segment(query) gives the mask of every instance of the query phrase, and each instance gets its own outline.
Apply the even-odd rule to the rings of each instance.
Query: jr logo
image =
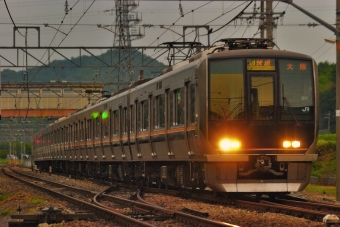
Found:
[[[309,112],[310,111],[309,107],[305,107],[305,108],[301,110],[304,112]]]

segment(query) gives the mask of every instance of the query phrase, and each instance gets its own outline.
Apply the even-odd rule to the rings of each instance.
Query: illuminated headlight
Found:
[[[238,149],[241,147],[241,143],[240,142],[235,140],[224,139],[220,141],[219,145],[222,151],[223,150],[225,151]]]
[[[300,147],[300,141],[292,141],[292,146],[293,148],[297,148]]]
[[[285,141],[283,142],[283,146],[284,148],[288,148],[292,147],[295,148],[299,148],[301,144],[300,145],[300,141],[295,140],[293,141]]]
[[[292,147],[291,146],[291,141],[284,141],[283,143],[283,147],[286,148]]]

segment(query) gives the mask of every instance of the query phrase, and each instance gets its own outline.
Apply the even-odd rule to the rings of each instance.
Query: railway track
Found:
[[[118,224],[125,226],[162,226],[162,222],[165,220],[172,219],[173,223],[182,223],[181,226],[225,226],[236,227],[236,225],[211,220],[194,215],[167,209],[151,204],[146,203],[145,201],[139,202],[119,197],[106,194],[111,188],[110,186],[99,192],[95,192],[84,189],[71,186],[50,181],[17,171],[7,168],[3,168],[4,172],[8,175],[34,187],[49,193],[62,199],[75,204],[94,214],[104,218],[108,218]],[[132,212],[125,212],[126,208],[132,209]]]
[[[310,201],[301,199],[297,200],[292,197],[287,197],[275,199],[267,199],[264,197],[260,199],[253,197],[242,197],[238,199],[233,199],[218,197],[206,192],[192,193],[192,191],[183,191],[180,193],[177,191],[168,190],[164,191],[163,189],[162,193],[167,194],[173,196],[187,196],[197,201],[203,201],[208,203],[226,205],[249,210],[253,210],[264,213],[266,212],[279,213],[296,217],[303,218],[313,221],[323,222],[324,217],[329,214],[333,214],[340,217],[340,206],[338,205],[322,202]],[[146,188],[145,191],[152,193],[161,193],[159,189],[153,188]]]

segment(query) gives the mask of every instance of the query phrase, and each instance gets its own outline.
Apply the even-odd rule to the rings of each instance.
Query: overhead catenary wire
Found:
[[[58,45],[58,47],[60,46],[69,35],[74,28],[84,16],[87,12],[92,6],[96,0],[93,0],[93,1],[90,5],[85,11],[83,14],[73,26],[67,34],[61,41]],[[42,66],[41,66],[34,76],[31,78],[30,82],[32,81],[39,72],[41,70]],[[53,54],[53,52],[49,58],[44,62],[47,62]],[[78,0],[71,9],[80,1]],[[65,19],[66,15],[65,13],[63,20]],[[54,38],[56,36],[55,34]],[[53,42],[52,40],[51,44]],[[57,34],[58,30],[56,33]],[[46,52],[45,53],[46,55]]]
[[[8,13],[13,24],[15,28],[22,37],[24,37],[23,33],[22,35],[21,33],[17,28],[17,27],[12,17],[7,4],[6,0],[4,0],[5,5]]]

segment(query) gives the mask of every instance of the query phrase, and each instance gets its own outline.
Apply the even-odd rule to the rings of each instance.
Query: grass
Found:
[[[11,193],[6,193],[0,194],[0,202],[5,200],[11,197],[16,193],[13,192],[9,192]]]
[[[33,198],[28,200],[27,203],[33,205],[43,205],[45,204],[45,200],[39,197],[35,198]]]
[[[326,192],[327,195],[336,196],[336,187],[334,186],[329,186],[317,185],[309,184],[304,190],[308,192],[314,192],[318,193],[323,194],[323,192]]]
[[[0,216],[3,216],[1,217],[6,216],[10,214],[14,212],[13,211],[11,208],[7,208],[7,209],[0,211]]]

